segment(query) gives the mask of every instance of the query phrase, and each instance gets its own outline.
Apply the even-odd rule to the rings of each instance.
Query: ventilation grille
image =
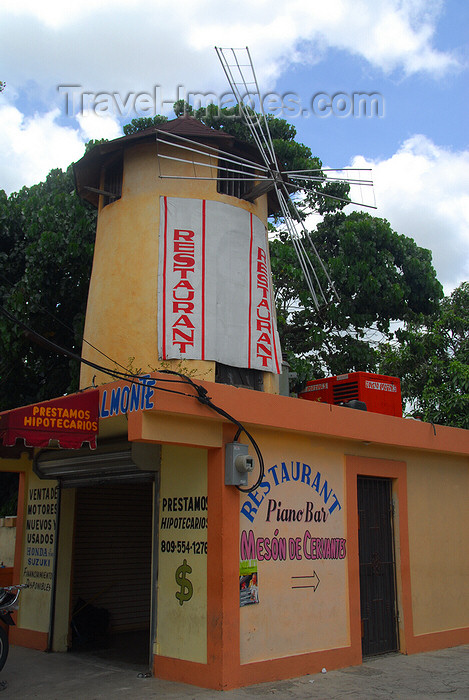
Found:
[[[333,385],[333,401],[335,405],[340,403],[349,401],[353,399],[359,399],[358,382],[341,382]]]

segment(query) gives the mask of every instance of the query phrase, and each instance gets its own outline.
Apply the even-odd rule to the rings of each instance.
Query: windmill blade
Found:
[[[268,123],[264,112],[256,75],[248,47],[242,48],[227,48],[215,47],[218,56],[226,76],[240,109],[244,116],[252,136],[268,167],[276,163],[276,158]],[[253,96],[258,100],[260,113],[263,117],[265,132],[257,114],[255,110],[243,109],[244,99],[249,96]]]
[[[308,230],[307,230],[305,226],[302,218],[298,210],[294,201],[290,198],[289,200],[290,204],[294,211],[296,219],[300,225],[304,234],[308,240],[314,253],[314,254],[318,261],[332,290],[334,295],[338,301],[340,300],[339,296],[336,290],[332,280],[320,256]],[[326,300],[324,296],[325,302]]]
[[[281,174],[292,175],[296,175],[318,173],[318,178],[322,173],[329,172],[346,173],[346,176],[337,178],[329,176],[323,176],[333,180],[350,180],[349,172],[372,172],[372,168],[320,168],[316,169],[292,170],[283,170]],[[364,184],[374,185],[372,179],[363,180],[360,176],[357,180]]]
[[[289,190],[306,190],[319,196],[348,204],[354,204],[376,209],[376,202],[372,205],[331,194],[311,187],[312,184],[343,183],[355,187],[372,186],[371,178],[362,178],[361,173],[351,175],[361,169],[324,169],[287,171],[281,172],[278,166],[268,122],[264,111],[256,76],[248,47],[241,49],[229,48],[225,49],[216,47],[217,54],[234,95],[255,143],[263,157],[268,170],[265,180],[271,179],[271,185],[262,182],[252,190],[255,196],[274,188],[287,231],[293,245],[314,304],[319,312],[320,306],[320,297],[327,305],[328,299],[322,285],[314,263],[304,246],[305,239],[308,243],[335,298],[339,300],[338,294],[326,268],[303,221]],[[258,99],[259,107],[263,120],[262,124],[255,110],[243,109],[244,99],[248,96],[253,96]],[[297,231],[291,210],[302,229],[302,236]],[[338,174],[327,176],[325,172]]]
[[[158,152],[159,177],[163,179],[184,179],[224,181],[234,182],[239,181],[250,183],[250,188],[245,197],[250,198],[253,193],[257,192],[257,188],[262,187],[265,192],[272,188],[272,177],[268,168],[257,162],[231,152],[205,144],[201,144],[185,137],[163,131],[157,131],[156,144],[176,149],[179,155],[172,155],[170,150],[166,153]],[[192,165],[193,175],[186,174],[182,175],[166,174],[162,172],[161,165],[162,161]],[[198,174],[199,168],[204,168],[203,175]],[[205,156],[207,161],[202,161],[199,156]],[[185,154],[180,151],[184,151],[187,157],[179,157]]]
[[[308,288],[310,292],[314,304],[317,310],[319,310],[320,306],[316,292],[309,273],[310,261],[308,260],[304,250],[299,244],[297,232],[289,215],[287,206],[280,191],[277,191],[277,196],[281,206],[285,223],[289,236],[294,248]]]
[[[175,146],[179,149],[191,151],[196,154],[207,155],[212,154],[217,160],[221,154],[224,160],[232,161],[234,163],[243,164],[256,170],[266,173],[270,170],[268,167],[244,157],[238,155],[224,150],[218,147],[214,147],[207,144],[200,145],[200,143],[173,133],[161,131],[157,130],[157,142],[171,146]]]
[[[316,248],[312,239],[303,222],[295,204],[288,194],[275,184],[276,191],[278,200],[280,203],[285,224],[296,253],[307,285],[316,308],[319,311],[321,305],[318,297],[321,297],[324,303],[327,304],[328,300],[310,256],[306,250],[300,235],[299,235],[289,209],[292,208],[296,219],[301,226],[303,235],[305,236],[320,266],[335,297],[339,300],[339,297],[328,272]]]
[[[211,163],[204,163],[204,162],[164,155],[160,153],[159,158],[175,162],[179,162],[217,170],[218,169],[218,165]],[[242,174],[246,177],[242,179],[252,179],[254,181],[267,179],[272,181],[272,178],[267,178],[260,175],[246,173],[245,170],[241,170],[233,167],[223,167],[224,171],[236,174]],[[235,177],[232,179],[241,179]],[[213,180],[218,178],[209,178]],[[200,179],[206,179],[205,177]]]
[[[353,204],[362,207],[373,209],[377,209],[377,205],[365,204],[362,200],[361,202],[353,200],[349,198],[344,198],[335,196],[325,192],[320,191],[313,189],[309,190],[319,196],[348,204]]]
[[[338,173],[338,177],[324,175],[325,170],[313,170],[279,171],[269,126],[264,110],[257,79],[248,47],[242,48],[223,48],[215,47],[220,61],[231,88],[245,119],[246,123],[257,146],[271,171],[272,178],[283,188],[282,182],[286,176],[292,180],[314,181],[321,182],[343,182],[348,185],[367,186],[372,186],[372,180],[359,177],[351,177],[349,173],[361,169],[344,168],[340,169],[328,168],[327,172]],[[259,105],[259,110],[263,119],[263,126],[257,113],[248,109],[242,110],[246,96],[254,96]],[[376,208],[375,204],[366,204],[362,201],[349,200],[313,190],[315,194],[347,203],[365,206],[369,208]],[[296,183],[296,190],[301,187]]]
[[[307,189],[315,194],[319,196],[348,204],[354,204],[358,206],[373,209],[377,208],[373,189],[371,190],[373,197],[373,203],[366,203],[362,187],[369,187],[373,188],[373,181],[368,177],[361,177],[362,170],[358,168],[353,168],[335,169],[329,168],[322,171],[314,170],[285,171],[285,173],[292,182],[296,184],[297,189]],[[342,197],[318,190],[310,186],[314,183],[328,184],[336,182],[348,185],[350,189],[350,193],[359,191],[360,198],[352,196]],[[344,175],[335,177],[328,174],[329,173],[344,173]],[[366,172],[370,172],[370,169],[362,169]],[[309,184],[307,188],[303,185]],[[358,176],[354,174],[358,172]]]
[[[302,272],[316,309],[319,309],[319,303],[316,292],[309,273],[308,266],[309,268],[308,262],[304,254],[304,252],[299,245],[296,231],[293,226],[290,226],[291,222],[287,217],[285,220],[289,236],[295,250]]]
[[[324,174],[318,174],[314,175],[308,174],[308,171],[294,171],[286,172],[282,171],[282,174],[286,175],[290,178],[312,181],[323,182],[340,182],[352,185],[373,186],[373,181],[362,179],[359,177],[349,177],[351,176],[336,177]]]

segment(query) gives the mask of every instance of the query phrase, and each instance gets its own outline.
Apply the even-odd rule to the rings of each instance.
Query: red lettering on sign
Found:
[[[269,290],[269,283],[266,252],[262,248],[258,247],[257,254],[257,289],[261,291],[261,299],[257,305],[256,312],[257,321],[256,328],[260,333],[257,339],[256,346],[256,351],[257,357],[262,361],[262,367],[268,367],[272,357],[272,330],[270,300],[268,292]]]
[[[188,302],[184,301],[174,301],[173,304],[173,313],[175,314],[184,311],[187,313],[193,313],[193,311],[195,307],[193,303],[189,301]]]
[[[194,240],[195,234],[193,230],[183,229],[174,229],[173,238],[173,272],[180,272],[179,281],[172,288],[172,304],[173,314],[181,314],[172,325],[172,344],[178,346],[181,353],[185,352],[187,347],[194,346],[195,338],[195,327],[188,315],[195,312],[195,305],[193,301],[195,297],[195,291],[188,278],[188,274],[194,272],[195,266],[195,244]],[[182,330],[181,327],[187,329],[191,330]]]
[[[174,229],[174,241],[184,240],[185,241],[189,241],[193,239],[194,237],[194,231],[190,230],[178,229]]]
[[[177,326],[183,326],[189,328],[195,328],[194,324],[191,321],[187,315],[181,315],[173,325],[173,328]]]
[[[195,330],[193,329],[188,332],[185,332],[177,328],[173,327],[172,331],[172,335],[173,345],[179,345],[180,351],[185,352],[187,345],[194,346],[194,338]]]
[[[176,266],[178,265],[173,265],[173,271],[176,271],[180,269],[194,268],[195,262],[194,257],[190,256],[191,255],[180,253],[175,254],[173,259],[174,263],[178,263],[181,267]]]

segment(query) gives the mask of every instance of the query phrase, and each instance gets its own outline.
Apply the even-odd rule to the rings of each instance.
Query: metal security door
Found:
[[[398,650],[397,617],[397,608],[395,592],[395,568],[393,538],[393,521],[391,479],[358,477],[357,489],[358,493],[360,591],[362,630],[362,654],[366,656],[390,652]]]

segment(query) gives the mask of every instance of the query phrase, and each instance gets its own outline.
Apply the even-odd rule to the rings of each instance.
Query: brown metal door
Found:
[[[360,589],[362,629],[362,654],[366,656],[396,651],[398,647],[397,618],[397,608],[395,590],[395,568],[393,538],[393,519],[391,479],[358,477],[359,549]]]

